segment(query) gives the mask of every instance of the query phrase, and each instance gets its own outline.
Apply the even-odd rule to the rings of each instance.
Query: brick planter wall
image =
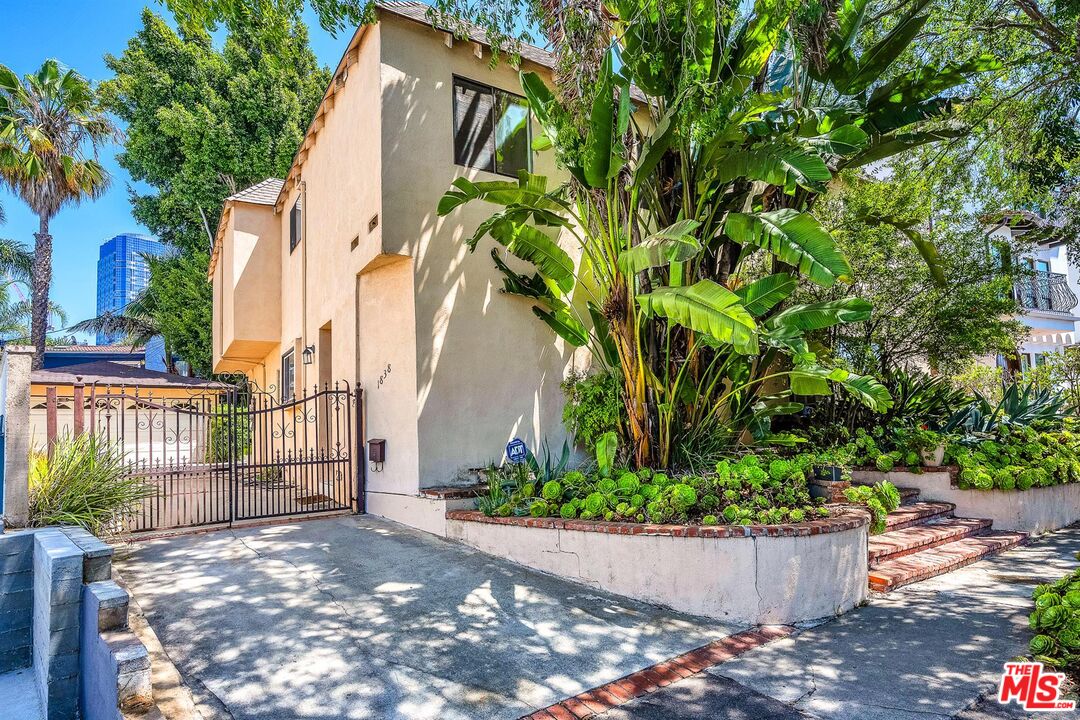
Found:
[[[956,486],[956,468],[926,468],[924,472],[893,471],[886,473],[874,470],[856,470],[851,473],[854,481],[866,483],[887,479],[898,487],[918,488],[922,500],[954,503],[956,516],[992,519],[994,529],[1032,533],[1048,532],[1080,521],[1080,484],[1075,483],[1045,487],[1033,487],[1026,491],[978,490],[963,490]]]
[[[447,513],[447,536],[484,552],[598,588],[694,614],[749,624],[786,624],[839,614],[864,601],[867,591],[867,514],[856,510],[837,507],[835,517],[795,524],[736,526],[686,526],[570,520],[555,518],[489,518],[477,511],[455,510]]]

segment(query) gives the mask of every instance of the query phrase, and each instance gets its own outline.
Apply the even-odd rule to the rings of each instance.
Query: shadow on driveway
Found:
[[[511,718],[689,650],[742,629],[637,602],[541,574],[379,518],[360,516],[178,537],[135,544],[120,552],[116,563],[168,653],[210,718]]]

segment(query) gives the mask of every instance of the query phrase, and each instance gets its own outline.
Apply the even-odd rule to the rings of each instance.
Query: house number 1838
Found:
[[[384,383],[388,377],[391,372],[391,365],[392,364],[388,363],[383,371],[378,378],[377,387],[381,387]]]

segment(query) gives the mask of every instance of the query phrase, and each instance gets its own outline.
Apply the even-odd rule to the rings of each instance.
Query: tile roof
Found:
[[[65,353],[69,352],[74,353],[98,352],[99,353],[138,353],[143,351],[131,345],[120,344],[110,345],[92,345],[75,344],[71,345],[66,345],[46,346],[46,353],[60,352],[58,353]]]
[[[33,370],[31,374],[31,383],[62,385],[71,384],[77,381],[87,384],[118,385],[127,385],[143,387],[175,387],[224,389],[229,387],[223,383],[140,368],[114,362],[102,361],[96,361],[57,368]]]
[[[267,205],[274,205],[284,184],[283,180],[275,178],[269,178],[225,198],[228,200]]]

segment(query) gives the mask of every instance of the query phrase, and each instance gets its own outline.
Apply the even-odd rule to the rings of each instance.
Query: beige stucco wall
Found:
[[[558,450],[563,440],[561,381],[576,355],[532,314],[530,301],[500,294],[502,279],[490,259],[490,239],[470,256],[462,241],[496,206],[467,207],[444,219],[436,216],[437,201],[459,174],[480,180],[506,178],[453,165],[453,74],[521,93],[516,69],[504,63],[492,70],[486,49],[479,59],[473,43],[457,42],[448,48],[443,32],[383,12],[380,24],[360,29],[359,43],[344,82],[336,86],[331,108],[318,122],[314,141],[305,144],[298,178],[288,183],[280,209],[260,208],[277,226],[278,281],[261,290],[263,303],[280,306],[276,344],[246,365],[248,374],[263,387],[278,386],[282,352],[296,349],[296,386],[310,388],[322,377],[361,382],[366,392],[367,436],[387,439],[387,461],[381,471],[368,473],[369,492],[386,494],[379,507],[416,493],[419,488],[452,481],[461,470],[500,461],[506,441],[518,435],[535,448],[544,437]],[[235,262],[236,233],[228,232],[214,278],[216,307],[229,308],[229,283],[221,267]],[[289,211],[303,194],[303,241],[289,252]],[[551,153],[536,155],[534,171],[558,178]],[[313,365],[303,366],[299,352],[309,344],[324,349],[329,341],[330,353],[317,351]],[[231,220],[236,229],[248,232],[248,217]],[[510,265],[526,271],[529,267],[509,257]],[[562,245],[573,252],[573,242],[565,238]]]
[[[447,537],[497,556],[597,588],[686,612],[744,624],[785,624],[832,616],[849,610],[865,600],[867,593],[867,525],[853,529],[802,537],[691,538],[666,535],[629,535],[547,528],[538,528],[446,519]]]
[[[261,360],[269,350],[277,345],[281,327],[281,264],[278,251],[280,243],[280,223],[271,206],[234,202],[227,214],[222,240],[221,253],[214,271],[214,366],[219,372],[245,369],[250,363]]]
[[[478,202],[440,219],[436,214],[437,200],[461,174],[478,181],[510,178],[453,164],[453,76],[457,75],[521,94],[517,70],[504,62],[492,70],[487,50],[478,58],[472,43],[458,41],[447,47],[444,33],[385,14],[382,24],[383,164],[384,252],[410,254],[414,259],[416,303],[416,368],[420,487],[444,484],[466,469],[501,460],[505,443],[517,435],[535,448],[544,437],[558,449],[565,435],[561,422],[562,394],[559,385],[574,353],[531,313],[532,304],[525,299],[501,294],[502,280],[489,255],[494,242],[486,238],[472,255],[461,241],[498,207]],[[534,172],[559,178],[551,153],[534,154]],[[573,252],[573,243],[563,240],[564,247]],[[512,267],[527,269],[511,257]],[[541,131],[534,121],[533,136]]]
[[[1024,491],[1014,491],[961,489],[952,484],[950,474],[944,471],[917,473],[902,471],[884,473],[877,471],[852,471],[852,478],[859,482],[877,482],[885,478],[898,487],[919,488],[921,500],[953,503],[956,507],[955,514],[961,517],[992,519],[995,530],[1041,533],[1056,530],[1080,520],[1080,484],[1067,484],[1045,487],[1034,487]]]

